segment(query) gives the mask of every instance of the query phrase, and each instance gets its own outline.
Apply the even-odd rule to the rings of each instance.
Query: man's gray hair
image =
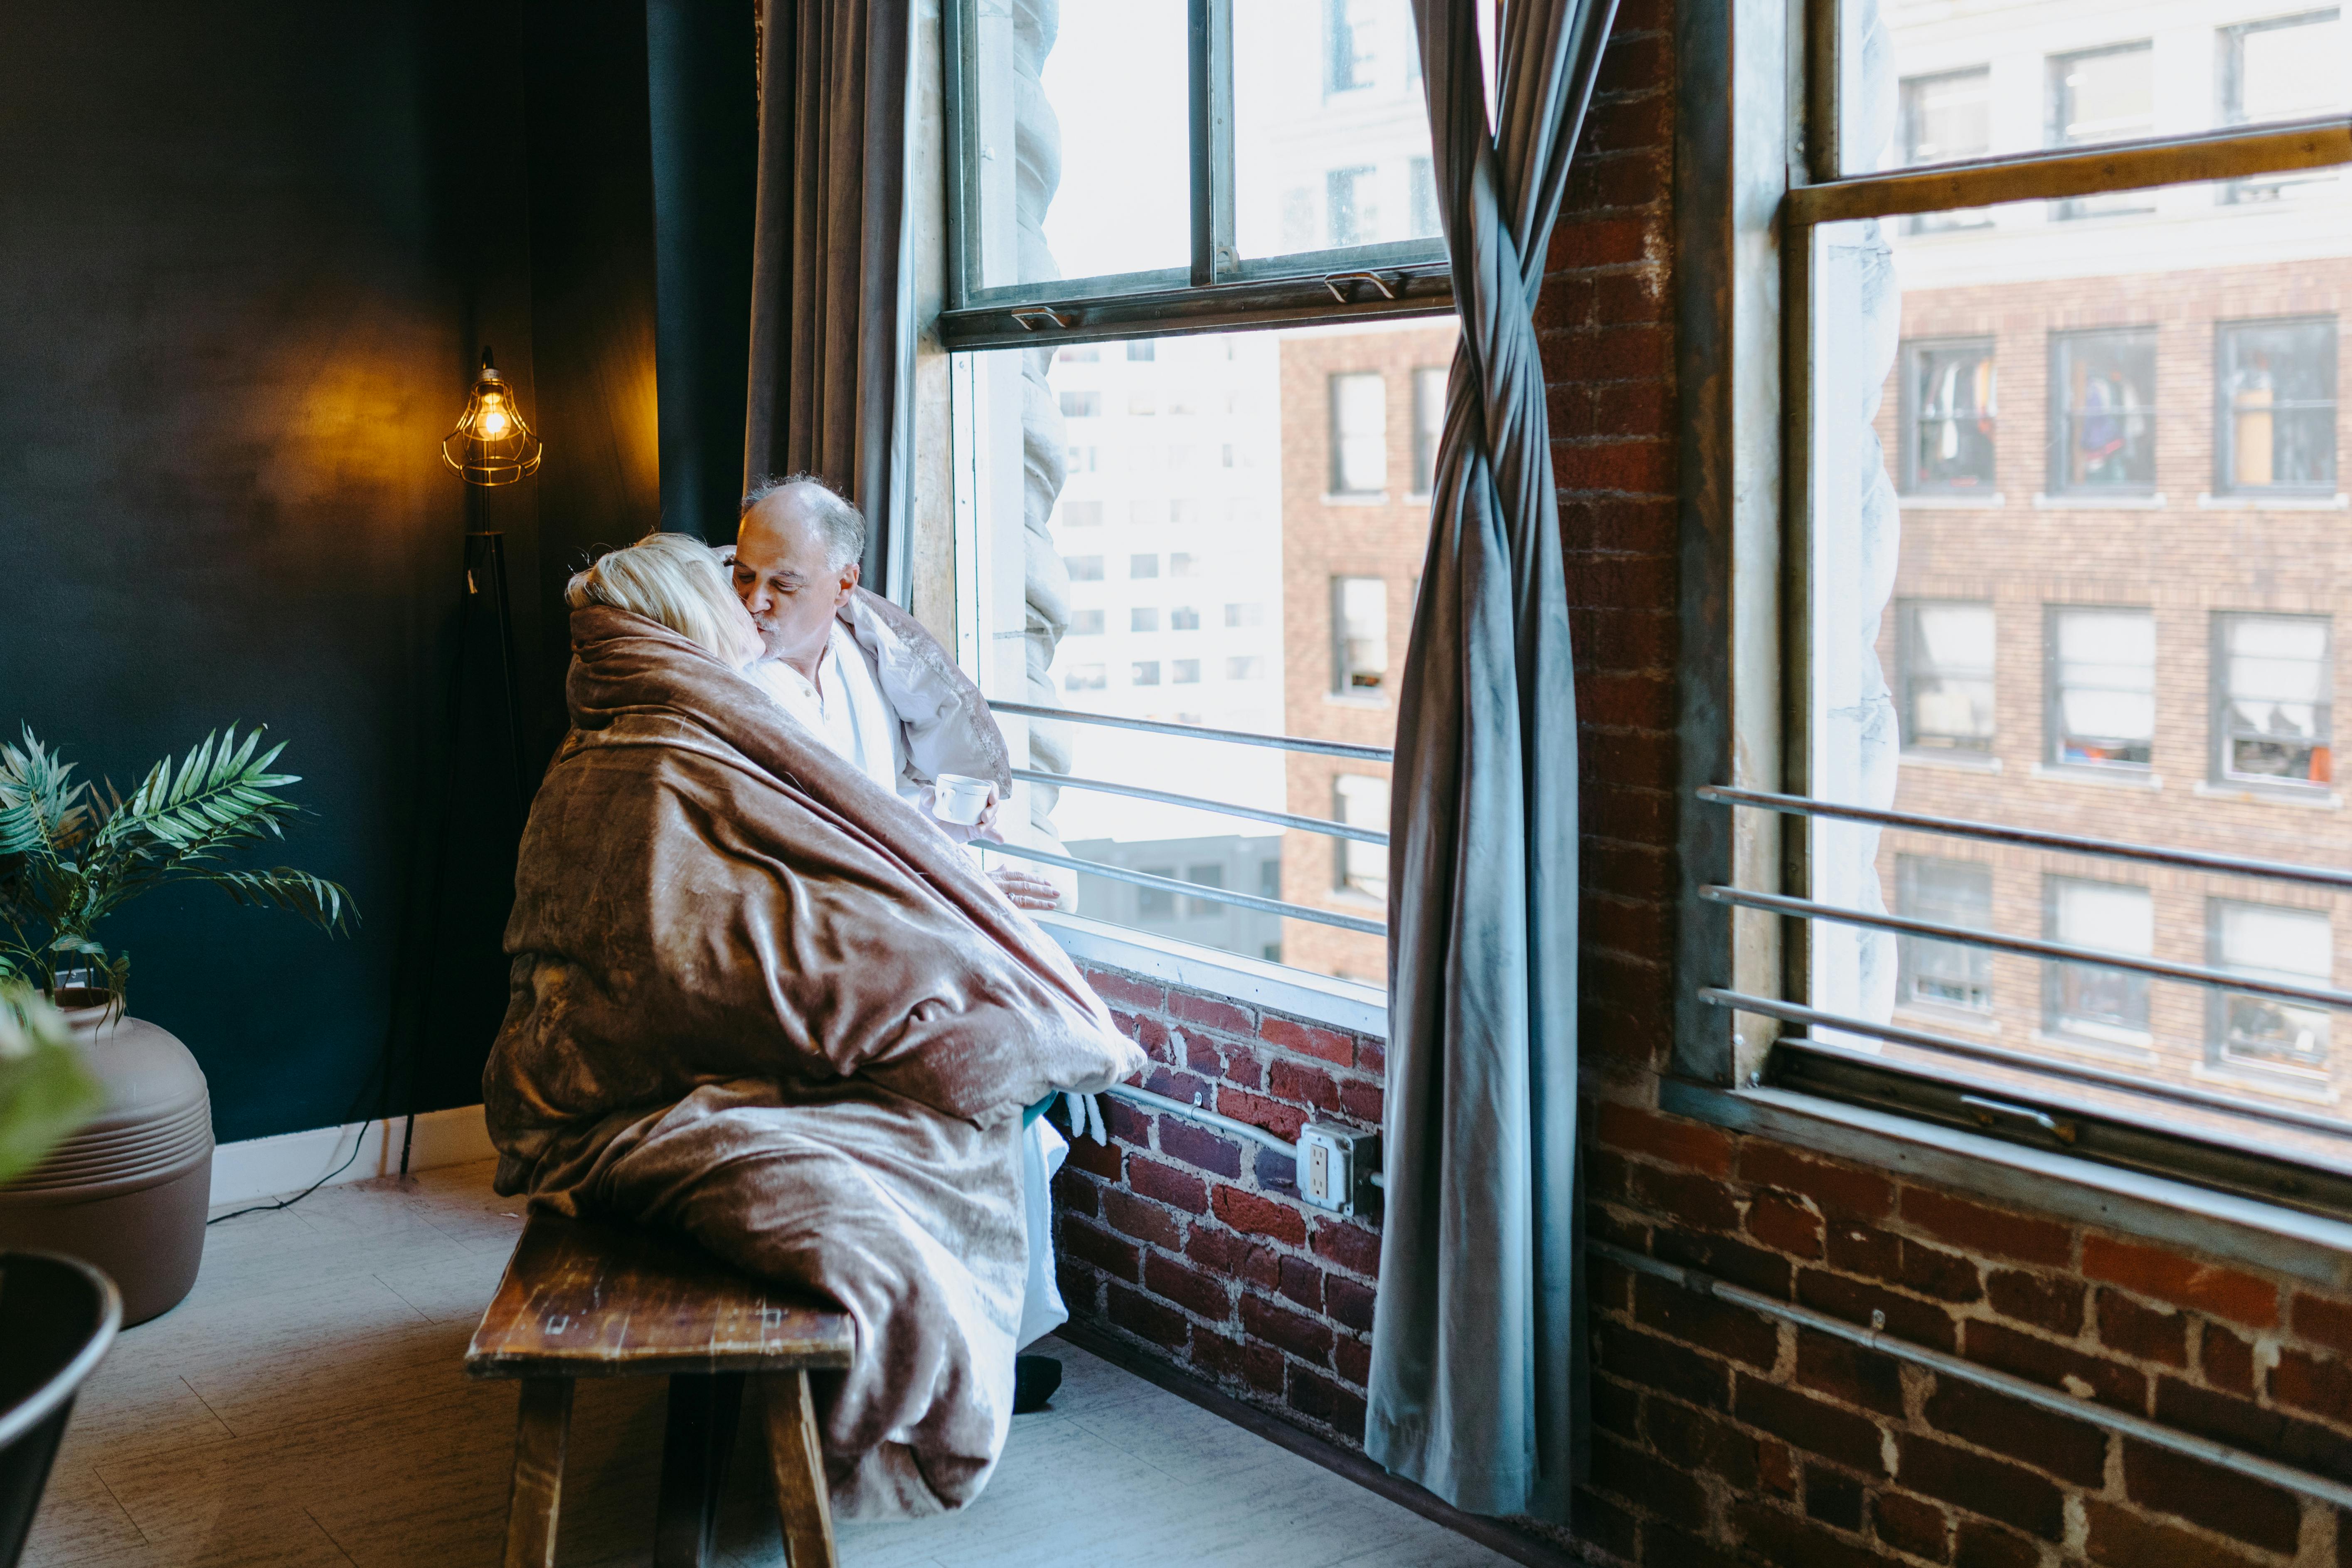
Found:
[[[808,518],[824,537],[828,566],[836,572],[864,559],[867,526],[860,512],[851,502],[815,476],[805,472],[779,477],[766,477],[755,482],[743,497],[740,515],[747,515],[760,504],[784,490],[799,491],[793,499],[804,508]]]

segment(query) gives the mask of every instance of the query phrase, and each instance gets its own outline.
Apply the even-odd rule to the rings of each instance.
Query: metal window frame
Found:
[[[2157,493],[2157,417],[2159,408],[2156,384],[2160,358],[2159,327],[2150,324],[2053,330],[2047,334],[2046,408],[2049,461],[2044,483],[2050,495],[2074,498],[2126,497],[2144,498]],[[2089,485],[2074,482],[2068,473],[2075,420],[2088,416],[2074,405],[2064,370],[2076,345],[2098,340],[2132,340],[2144,337],[2151,366],[2146,413],[2137,416],[2147,421],[2150,477],[2145,484]],[[2133,417],[2128,412],[2113,417]]]
[[[1991,929],[1993,900],[1992,868],[1988,862],[1940,855],[1896,851],[1897,916],[1919,919],[1917,887],[1923,872],[1956,868],[1982,877],[1986,929]],[[1989,953],[1980,949],[1966,949],[1971,952],[1984,952],[1987,960],[1982,983],[1989,1000],[1983,1007],[1918,996],[1913,987],[1918,973],[1918,945],[1937,940],[1906,933],[1898,938],[1897,981],[1899,1005],[1973,1017],[1990,1015],[1992,979]]]
[[[2324,798],[2335,789],[2335,781],[2318,782],[2237,773],[2230,767],[2231,732],[2228,717],[2231,701],[2228,631],[2237,622],[2260,620],[2297,620],[2320,622],[2326,642],[2319,662],[2325,678],[2324,696],[2314,706],[2325,714],[2325,723],[2315,742],[2333,752],[2335,661],[2336,651],[2333,616],[2326,612],[2275,612],[2257,610],[2214,610],[2209,613],[2209,674],[2208,778],[2212,784],[2228,788],[2273,793],[2281,797]]]
[[[2323,1045],[2321,1061],[2315,1070],[2284,1062],[2267,1062],[2231,1056],[2227,1024],[2229,1005],[2232,997],[2248,994],[2217,987],[2208,990],[2205,1012],[2207,1020],[2206,1058],[2209,1067],[2260,1077],[2267,1074],[2287,1081],[2325,1082],[2326,1056],[2333,1044]],[[2260,909],[2315,918],[2328,929],[2331,968],[2334,950],[2333,922],[2329,910],[2299,905],[2269,903],[2260,900],[2210,893],[2203,899],[2207,964],[2217,970],[2227,970],[2222,915],[2230,909]],[[2329,1021],[2329,1035],[2335,1034],[2332,1017]]]
[[[2293,313],[2277,316],[2215,320],[2211,377],[2214,423],[2212,492],[2217,495],[2261,497],[2324,497],[2335,494],[2341,473],[2342,451],[2335,449],[2341,401],[2340,384],[2342,319],[2340,313]],[[2264,485],[2239,485],[2231,479],[2236,456],[2235,421],[2225,379],[2234,361],[2234,342],[2240,334],[2254,330],[2310,327],[2326,343],[2329,396],[2323,400],[2304,400],[2273,405],[2273,412],[2327,409],[2332,475],[2326,481]]]
[[[1993,600],[1933,595],[1892,600],[1896,620],[1896,717],[1901,752],[1934,756],[1990,756],[1999,737],[1997,715],[1995,733],[1982,749],[1958,745],[1920,746],[1916,714],[1916,685],[1923,669],[1937,676],[1946,672],[1920,655],[1922,640],[1917,625],[1918,612],[1922,607],[1960,605],[1982,609],[1993,618],[1997,650],[1999,625],[1998,607]],[[1998,658],[1994,666],[1984,677],[1998,689]]]
[[[981,99],[977,56],[979,0],[944,0],[948,226],[945,300],[936,327],[946,351],[1087,342],[1357,320],[1445,314],[1454,309],[1451,268],[1443,238],[1406,240],[1260,258],[1242,257],[1235,243],[1233,0],[1188,0],[1187,48],[1190,239],[1188,264],[1128,274],[990,286],[982,282],[976,236],[982,217],[975,114]]]
[[[2063,752],[2069,731],[2063,719],[2059,626],[2068,614],[2085,611],[2137,613],[2147,616],[2153,626],[2154,605],[2074,602],[2045,602],[2042,606],[2042,648],[2043,731],[2042,752],[2045,767],[2107,775],[2117,774],[2147,777],[2154,774],[2155,735],[2149,737],[2150,760],[2147,763],[2068,761]],[[2149,668],[2151,694],[2158,688],[2158,674],[2154,663]]]
[[[1991,334],[1942,334],[1900,340],[1898,350],[1898,410],[1897,437],[1900,447],[1895,474],[1899,496],[1968,497],[1981,495],[1989,498],[1996,491],[1999,481],[1997,442],[1994,472],[1981,489],[1946,483],[1923,485],[1918,472],[1918,432],[1924,414],[1919,395],[1919,360],[1928,353],[1981,345],[1994,364],[1994,404],[1990,416],[1999,426],[1997,339]]]

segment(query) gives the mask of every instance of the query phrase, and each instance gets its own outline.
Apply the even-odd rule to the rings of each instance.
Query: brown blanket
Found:
[[[1097,1089],[1139,1070],[1143,1059],[1055,945],[920,816],[810,738],[759,689],[683,638],[641,617],[597,606],[572,614],[572,730],[536,798],[522,844],[507,948],[513,956],[510,1005],[484,1076],[489,1130],[500,1151],[499,1191],[682,1231],[742,1268],[829,1298],[856,1320],[857,1364],[822,1389],[824,1435],[837,1510],[850,1518],[935,1512],[969,1503],[983,1487],[1007,1434],[1025,1258],[1019,1172],[1020,1109],[1058,1088]]]

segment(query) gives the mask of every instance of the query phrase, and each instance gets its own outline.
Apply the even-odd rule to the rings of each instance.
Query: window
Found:
[[[1098,608],[1074,610],[1071,615],[1068,636],[1099,636],[1105,633],[1105,612]]]
[[[1261,656],[1240,656],[1226,658],[1224,670],[1225,679],[1238,681],[1252,681],[1263,679],[1265,661]]]
[[[1415,157],[1408,161],[1408,177],[1411,237],[1435,237],[1442,236],[1442,223],[1434,187],[1433,161],[1427,157]]]
[[[1129,575],[1130,579],[1156,579],[1160,574],[1160,556],[1156,553],[1137,553],[1130,556]]]
[[[1905,934],[1900,939],[1900,1002],[1908,1005],[1989,1012],[1991,1005],[1991,955],[1989,950]],[[1907,918],[1973,930],[1993,930],[1991,871],[1988,865],[1906,855],[1898,857],[1898,913]]]
[[[1913,165],[1950,162],[1981,156],[1990,151],[1990,68],[1982,67],[1906,79],[1900,83],[1903,163]],[[1914,215],[1908,224],[1911,233],[1989,226],[1989,219],[1980,215]]]
[[[2156,332],[2148,328],[2053,334],[2051,395],[2053,492],[2148,493],[2155,486]]]
[[[1138,887],[1136,905],[1138,914],[1146,918],[1171,919],[1176,916],[1178,896],[1172,889],[1150,887]],[[1144,874],[1176,880],[1176,868],[1171,865],[1139,867]]]
[[[1125,345],[1125,358],[1131,363],[1151,363],[1157,359],[1157,344],[1152,339],[1129,341]]]
[[[1101,410],[1101,400],[1099,391],[1070,391],[1062,393],[1059,397],[1060,411],[1066,417],[1091,417],[1098,416]]]
[[[1130,393],[1125,412],[1131,416],[1149,416],[1156,412],[1155,398],[1148,392]]]
[[[1333,818],[1343,825],[1387,833],[1390,816],[1390,785],[1386,778],[1342,773],[1334,779]],[[1385,901],[1387,894],[1388,855],[1386,846],[1348,838],[1335,838],[1335,889]]]
[[[1224,867],[1219,863],[1193,864],[1186,869],[1185,879],[1195,886],[1222,890],[1224,886]],[[1217,900],[1188,896],[1182,901],[1182,913],[1186,918],[1203,919],[1222,917],[1228,906]]]
[[[1171,669],[1171,679],[1172,684],[1197,684],[1201,679],[1201,661],[1196,658],[1172,660]]]
[[[2228,615],[2216,617],[2216,696],[2214,721],[2217,778],[2226,781],[2305,786],[2328,784],[2332,775],[2331,732],[2332,668],[2330,622],[2323,617]]]
[[[1094,582],[1105,580],[1104,558],[1098,555],[1064,557],[1068,578],[1074,582]]]
[[[1160,612],[1155,607],[1138,607],[1130,609],[1129,621],[1129,631],[1139,633],[1157,632],[1160,628]]]
[[[2149,984],[2147,975],[2135,971],[2079,963],[2056,962],[2045,963],[2045,1027],[2052,1036],[2096,1047],[2143,1047],[2148,1042]],[[2046,881],[2047,933],[2051,940],[2072,946],[2130,956],[2151,956],[2154,947],[2153,903],[2146,888],[2053,876]]]
[[[1064,681],[1065,689],[1070,690],[1101,690],[1107,687],[1107,667],[1100,663],[1072,665],[1066,671]]]
[[[1910,494],[1986,494],[1992,489],[1995,475],[1996,401],[1993,343],[1987,339],[1910,343],[1903,345],[1903,489]]]
[[[1336,248],[1370,243],[1378,234],[1380,220],[1374,167],[1354,166],[1328,171],[1326,175],[1327,210],[1329,245]]]
[[[1376,372],[1353,372],[1331,375],[1329,382],[1331,464],[1329,488],[1334,494],[1373,495],[1385,490],[1386,476],[1385,388],[1383,376]]]
[[[1179,606],[1170,610],[1168,625],[1171,631],[1193,631],[1200,629],[1201,622],[1198,608],[1191,606]]]
[[[2225,124],[2241,125],[2322,116],[2352,106],[2345,68],[2346,26],[2339,8],[2330,8],[2221,28],[2222,119]],[[2335,182],[2333,171],[2294,171],[2229,182],[2225,199],[2232,203],[2273,201]]]
[[[1062,525],[1068,528],[1090,528],[1101,526],[1103,520],[1103,506],[1100,500],[1065,500],[1059,507]]]
[[[1424,496],[1431,494],[1443,428],[1448,373],[1444,367],[1419,367],[1413,371],[1413,493]]]
[[[1200,562],[1194,554],[1183,552],[1174,552],[1169,556],[1170,576],[1179,578],[1192,578],[1200,575]]]
[[[2231,493],[2263,491],[2331,494],[2336,480],[2336,319],[2327,317],[2310,320],[2221,322],[2217,330],[2217,490]]]
[[[1247,603],[1229,603],[1224,607],[1224,626],[1229,628],[1256,627],[1265,625],[1265,606],[1262,603],[1251,602]]]
[[[2149,610],[2054,607],[2049,611],[2049,756],[2053,763],[2074,766],[2147,768],[2151,763],[2156,714],[2155,626]]]
[[[2329,918],[2326,910],[2284,908],[2214,899],[2209,910],[2213,966],[2249,978],[2324,989],[2332,986],[2332,942]],[[2330,1017],[2327,1011],[2269,994],[2214,990],[2209,1002],[2210,1058],[2218,1064],[2317,1072],[2326,1068]]]
[[[1259,862],[1257,896],[1278,900],[1281,896],[1281,861],[1277,858],[1269,858]]]
[[[1389,664],[1387,596],[1386,581],[1376,577],[1340,577],[1332,579],[1333,671],[1332,689],[1337,695],[1376,695],[1384,689]]]
[[[1130,683],[1135,686],[1158,686],[1160,682],[1160,667],[1158,661],[1136,661],[1131,666]]]
[[[2153,48],[2146,41],[2051,58],[2048,63],[2050,99],[2049,144],[2054,147],[2068,147],[2134,139],[2147,136],[2154,127]],[[2074,218],[2139,213],[2150,210],[2139,193],[2070,199],[2058,203],[2057,216]]]
[[[1372,86],[1378,58],[1379,34],[1376,0],[1324,0],[1327,44],[1325,86],[1328,92],[1342,92]]]
[[[1070,473],[1082,473],[1097,471],[1099,460],[1099,448],[1091,445],[1073,445],[1067,447],[1066,458],[1066,470]]]
[[[1902,739],[1905,749],[1920,752],[1990,753],[1995,733],[1995,622],[1992,605],[1984,603],[1908,601],[1900,607],[1901,642],[1900,663]]]
[[[1065,346],[1056,352],[1056,363],[1091,363],[1099,362],[1099,347],[1094,344]]]

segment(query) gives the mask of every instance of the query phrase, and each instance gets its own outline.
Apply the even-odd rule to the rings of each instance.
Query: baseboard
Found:
[[[398,1172],[404,1142],[410,1142],[408,1169],[415,1171],[495,1159],[498,1153],[487,1132],[484,1107],[478,1104],[415,1115],[413,1142],[406,1139],[408,1118],[389,1118],[219,1144],[214,1154],[210,1202],[214,1207],[297,1192],[326,1178],[326,1184],[345,1184]]]
[[[1360,1452],[1332,1442],[1214,1387],[1203,1379],[1140,1349],[1099,1324],[1075,1318],[1054,1331],[1055,1336],[1189,1401],[1259,1436],[1268,1440],[1529,1568],[1580,1568],[1585,1559],[1496,1519],[1460,1510],[1412,1482],[1393,1475]]]

